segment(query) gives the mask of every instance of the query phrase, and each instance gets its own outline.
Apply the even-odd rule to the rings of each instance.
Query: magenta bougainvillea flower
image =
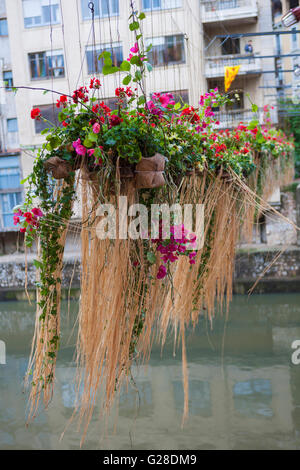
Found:
[[[77,154],[81,156],[85,156],[86,154],[87,149],[81,144],[81,141],[79,137],[76,142],[75,140],[73,143],[73,146]]]

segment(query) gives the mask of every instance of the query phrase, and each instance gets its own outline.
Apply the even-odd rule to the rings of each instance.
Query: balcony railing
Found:
[[[262,69],[261,63],[261,59],[250,55],[237,55],[233,55],[206,57],[206,61],[205,72],[206,78],[211,78],[220,77],[224,76],[224,66],[230,66],[241,65],[239,72],[239,75],[252,74],[257,74],[261,73]]]
[[[263,111],[261,108],[256,114],[251,110],[240,109],[236,110],[226,111],[220,112],[216,112],[215,117],[219,122],[220,124],[214,127],[221,129],[228,128],[232,128],[238,126],[241,121],[246,124],[254,119],[258,119],[261,125],[263,122]]]
[[[254,22],[258,15],[258,9],[256,0],[214,0],[216,1],[208,0],[202,0],[202,23],[217,23],[227,21],[229,21],[233,23],[238,21],[249,22]]]

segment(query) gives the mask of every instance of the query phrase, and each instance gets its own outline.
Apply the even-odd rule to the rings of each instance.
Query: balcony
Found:
[[[214,1],[208,0],[202,0],[202,22],[208,24],[219,24],[225,21],[232,24],[248,23],[252,23],[256,22],[258,15],[257,0],[218,0]]]
[[[224,112],[216,112],[215,117],[220,123],[218,126],[214,126],[218,129],[230,128],[237,127],[241,121],[246,124],[254,119],[258,119],[261,125],[263,122],[263,111],[261,108],[256,114],[251,110],[242,109],[233,110]]]
[[[205,74],[206,78],[216,78],[224,76],[224,66],[230,66],[241,65],[238,76],[245,75],[259,75],[262,71],[261,59],[256,57],[255,58],[248,55],[241,55],[236,54],[232,55],[224,55],[218,56],[206,57]]]

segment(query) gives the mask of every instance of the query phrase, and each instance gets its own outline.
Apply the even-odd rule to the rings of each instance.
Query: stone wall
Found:
[[[27,271],[24,255],[19,254],[10,259],[6,256],[0,258],[0,300],[11,300],[15,299],[20,300],[26,298],[25,288],[25,281],[27,275],[27,288],[31,297],[34,297],[35,284],[36,280],[36,270],[33,261],[33,255],[28,255]],[[77,258],[66,256],[65,258],[62,276],[62,285],[64,292],[64,296],[68,296],[69,290],[72,298],[77,296],[76,290],[78,290],[80,283],[80,260]]]
[[[277,292],[300,292],[300,247],[295,246],[287,248],[270,268],[258,285],[255,290],[256,293]],[[236,257],[234,281],[234,293],[245,294],[251,288],[257,279],[272,262],[282,247],[277,247],[267,248],[262,246],[258,247],[251,247],[239,249]],[[0,300],[26,299],[24,290],[26,274],[24,255],[19,254],[14,256],[14,260],[7,256],[0,258]],[[62,284],[65,298],[71,293],[71,297],[78,297],[80,282],[80,260],[72,255],[68,254],[65,257],[62,279]],[[33,255],[28,255],[27,284],[30,296],[34,297],[34,293],[36,277],[35,268],[33,264]]]
[[[269,268],[256,287],[254,292],[258,293],[295,292],[300,292],[300,247],[296,246],[290,246],[285,249],[283,246],[265,247],[262,244],[260,247],[250,248],[245,247],[238,250],[235,263],[234,288],[234,293],[245,293],[253,286],[255,282],[263,273],[265,269]],[[286,250],[276,259],[282,249]]]

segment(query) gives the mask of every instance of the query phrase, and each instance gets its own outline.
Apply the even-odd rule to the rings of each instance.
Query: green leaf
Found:
[[[250,130],[253,129],[259,125],[259,121],[257,120],[253,120],[249,123],[248,127]]]
[[[142,79],[142,75],[140,71],[138,69],[135,74],[135,77],[133,81],[134,81],[136,82],[141,80]]]
[[[25,184],[26,180],[27,182],[29,178],[29,176],[25,178],[20,181],[21,186],[22,185]]]
[[[146,52],[150,52],[152,48],[152,43],[147,47]]]
[[[140,96],[138,100],[138,105],[141,105],[145,103],[145,101],[146,101],[144,96]]]
[[[43,129],[41,132],[41,135],[47,134],[49,132],[49,128],[45,128],[47,129]]]
[[[155,264],[156,262],[156,257],[153,251],[149,251],[148,253],[147,251],[147,258],[150,264]]]
[[[123,80],[122,83],[125,85],[127,85],[131,82],[132,78],[131,74],[127,75]]]
[[[130,59],[130,63],[137,66],[141,66],[142,64],[142,62],[139,56],[134,56]]]
[[[88,135],[87,139],[92,142],[97,142],[98,138],[97,134],[96,134],[92,132]]]
[[[139,20],[142,20],[146,18],[146,16],[144,12],[141,12],[139,16],[138,15]]]
[[[113,63],[112,59],[109,57],[110,58],[105,58],[104,61],[104,66],[108,66],[111,67]]]
[[[181,104],[182,103],[178,102],[174,105],[174,110],[179,110],[181,108]]]
[[[151,72],[153,69],[152,65],[148,62],[146,62],[146,66],[149,72]]]
[[[114,146],[116,144],[116,140],[112,138],[109,139],[104,143],[109,146]]]
[[[105,75],[113,74],[119,71],[120,71],[119,67],[112,66],[108,66],[104,65],[102,72]]]
[[[43,93],[43,95],[45,95],[50,91],[48,90],[44,90]]]
[[[84,140],[83,145],[88,148],[91,148],[93,145],[93,143],[87,136]]]
[[[50,150],[54,150],[55,149],[61,144],[61,140],[60,138],[56,136],[48,135],[46,138],[47,142],[48,141],[50,148]],[[47,148],[48,150],[48,145]]]
[[[102,152],[100,148],[96,148],[94,153],[94,157],[98,158],[102,156]]]
[[[258,106],[256,104],[252,104],[252,112],[257,112],[258,110]]]
[[[43,267],[43,266],[42,262],[39,261],[35,259],[33,261],[34,266],[39,269],[42,269]]]
[[[107,51],[104,51],[98,56],[98,60],[103,59],[107,59],[111,58],[111,52]]]
[[[121,63],[120,68],[120,70],[123,71],[130,71],[131,67],[130,63],[128,62],[130,61],[125,60]]]
[[[129,25],[129,29],[132,31],[139,29],[139,22],[135,21],[133,22]]]

